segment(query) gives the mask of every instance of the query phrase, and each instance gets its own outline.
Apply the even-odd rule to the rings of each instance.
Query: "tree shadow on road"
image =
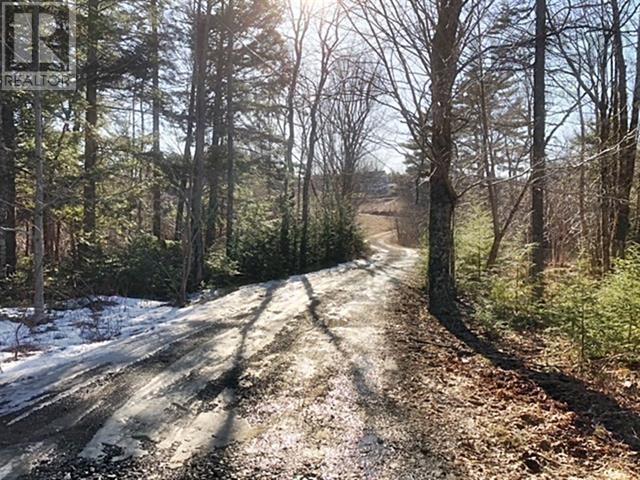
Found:
[[[502,351],[489,341],[477,335],[466,325],[460,312],[436,317],[441,325],[473,351],[488,359],[493,365],[503,370],[514,372],[523,379],[532,382],[539,387],[551,398],[564,404],[568,409],[576,414],[576,426],[588,432],[593,431],[597,425],[602,425],[617,440],[624,443],[634,451],[640,452],[640,417],[637,412],[620,404],[616,399],[592,388],[581,380],[561,372],[549,372],[530,367],[519,357]]]
[[[263,299],[258,307],[253,311],[250,319],[244,323],[240,329],[240,341],[233,355],[232,366],[219,378],[211,382],[199,393],[198,397],[202,400],[209,398],[216,397],[225,389],[229,391],[233,397],[230,402],[232,404],[236,402],[236,395],[240,387],[240,381],[246,369],[246,361],[249,359],[245,357],[247,346],[247,340],[251,331],[267,309],[273,298],[275,291],[283,284],[280,282],[269,284],[265,291]],[[225,419],[221,427],[214,434],[215,441],[225,444],[230,441],[233,428],[236,417],[234,409],[230,408],[226,413]]]
[[[446,458],[437,453],[436,442],[432,445],[431,440],[423,435],[416,427],[417,423],[407,408],[386,392],[384,388],[380,388],[368,380],[366,367],[360,365],[353,358],[353,348],[357,346],[340,336],[328,325],[319,312],[319,308],[322,302],[316,295],[308,278],[302,277],[302,281],[310,301],[308,309],[313,326],[324,336],[340,355],[340,361],[345,364],[358,397],[357,402],[363,410],[366,427],[358,442],[361,463],[366,472],[363,478],[438,478],[436,473],[430,472],[447,471],[456,471]],[[390,424],[407,432],[414,441],[382,447],[388,432],[382,426]],[[404,456],[416,461],[419,457],[425,460],[422,466],[425,470],[417,474],[409,464],[402,466],[398,450],[402,451]],[[400,470],[382,477],[378,468],[382,468],[390,459]],[[381,304],[376,310],[368,313],[371,315],[381,315],[384,309]],[[380,362],[382,358],[369,358],[369,362]],[[396,281],[390,277],[391,282],[397,289]],[[370,457],[371,453],[376,459],[372,461]]]
[[[349,365],[349,370],[353,380],[356,389],[362,400],[367,401],[375,399],[377,395],[371,387],[369,386],[362,368],[357,365],[351,360],[351,356],[343,345],[343,339],[334,332],[331,329],[321,318],[318,312],[318,308],[321,302],[316,296],[312,286],[307,277],[303,276],[301,280],[305,288],[308,297],[310,301],[308,311],[311,316],[312,325],[323,334]],[[389,401],[389,399],[384,400]]]

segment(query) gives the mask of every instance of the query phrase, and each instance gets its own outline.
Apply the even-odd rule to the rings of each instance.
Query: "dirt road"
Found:
[[[637,396],[631,388],[627,396],[611,394],[593,382],[544,364],[543,341],[516,334],[514,342],[495,339],[461,321],[439,320],[427,314],[423,292],[415,288],[416,252],[391,245],[386,235],[376,237],[372,259],[285,280],[246,287],[216,300],[169,312],[172,319],[153,331],[109,343],[76,356],[59,354],[0,374],[0,478],[61,480],[154,479],[377,479],[381,480],[448,479],[630,480],[640,478],[640,419]],[[381,228],[378,221],[368,223],[373,230]]]
[[[184,318],[169,329],[116,342],[81,359],[13,378],[0,388],[0,477],[13,478],[31,471],[29,478],[210,478],[214,476],[234,478],[293,478],[297,475],[330,478],[398,477],[401,471],[416,472],[415,462],[433,462],[432,457],[406,455],[406,463],[390,453],[405,441],[414,444],[414,432],[403,428],[402,416],[385,395],[385,388],[398,369],[392,354],[386,350],[384,335],[385,309],[397,286],[412,272],[417,257],[415,251],[394,247],[378,237],[372,259],[289,279],[244,288],[222,298],[178,313]]]

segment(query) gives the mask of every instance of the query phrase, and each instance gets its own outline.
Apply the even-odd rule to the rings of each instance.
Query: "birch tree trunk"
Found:
[[[1,182],[5,185],[3,201],[5,202],[5,215],[0,226],[3,230],[4,234],[5,254],[5,263],[1,266],[8,276],[15,273],[17,264],[16,219],[16,177],[15,154],[16,137],[15,114],[15,109],[12,98],[3,100],[1,124],[2,128],[2,142],[3,155],[2,159],[4,166]]]

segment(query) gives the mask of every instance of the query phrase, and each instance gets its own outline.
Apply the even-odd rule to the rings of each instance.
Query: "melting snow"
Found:
[[[50,323],[36,327],[31,331],[19,322],[30,315],[32,309],[5,308],[0,310],[0,360],[2,372],[8,372],[21,367],[26,362],[32,364],[38,360],[45,361],[46,355],[69,350],[71,354],[91,350],[97,346],[118,338],[127,338],[153,329],[158,325],[171,319],[167,314],[176,311],[161,302],[113,296],[109,297],[95,297],[88,301],[79,301],[69,302],[69,309],[50,313]],[[14,361],[17,346],[19,350],[18,360]]]

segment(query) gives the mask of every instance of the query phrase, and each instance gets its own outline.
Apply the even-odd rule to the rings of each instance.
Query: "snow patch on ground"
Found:
[[[0,309],[0,367],[4,373],[19,367],[23,362],[34,362],[41,357],[70,349],[76,351],[108,342],[114,339],[131,337],[153,329],[159,324],[168,319],[167,314],[175,309],[156,301],[110,296],[68,302],[69,309],[51,312],[49,323],[37,327],[31,330],[20,322],[30,317],[31,309],[6,308]],[[14,360],[18,349],[18,361]]]
[[[0,385],[37,374],[43,369],[51,369],[62,363],[87,361],[89,356],[99,353],[105,353],[130,338],[166,330],[170,325],[192,319],[194,312],[202,313],[213,305],[224,305],[223,316],[227,318],[239,313],[257,297],[264,296],[266,292],[275,287],[302,282],[304,275],[297,275],[285,280],[277,280],[245,286],[225,296],[219,290],[204,292],[193,299],[192,306],[180,309],[155,301],[114,296],[99,296],[67,302],[67,309],[50,312],[50,322],[31,330],[20,323],[34,314],[30,308],[0,308]],[[356,269],[370,269],[383,253],[378,253],[369,260],[360,259],[312,274],[319,277],[332,277]],[[306,303],[308,299],[305,290],[300,287],[288,300],[294,303]],[[167,335],[166,342],[176,339]]]

